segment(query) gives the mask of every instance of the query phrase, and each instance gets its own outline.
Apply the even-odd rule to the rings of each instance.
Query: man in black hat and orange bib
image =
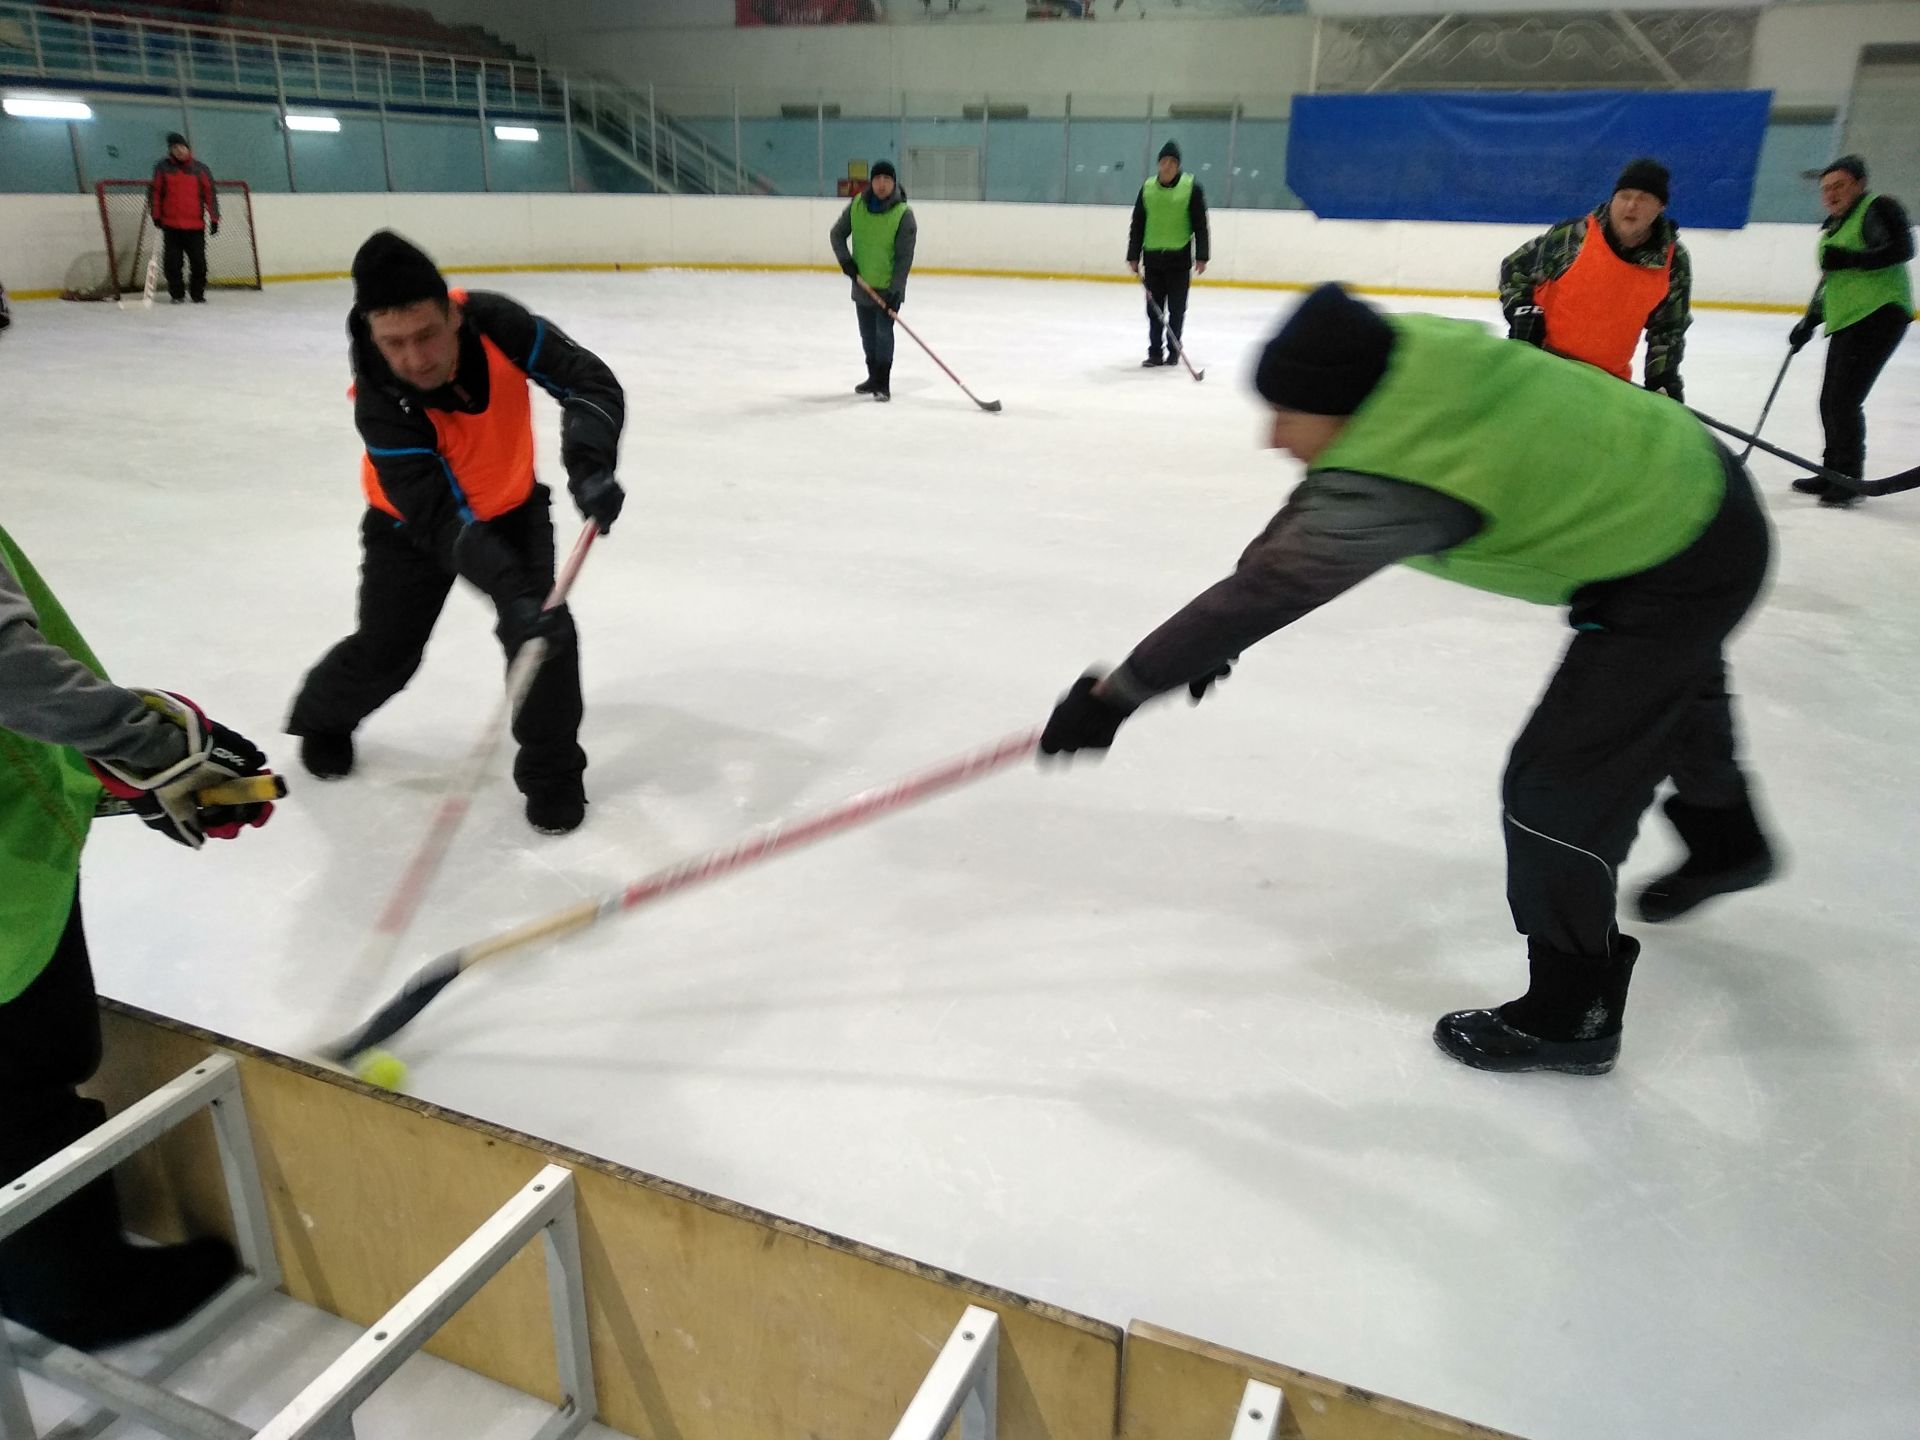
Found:
[[[1511,337],[1574,358],[1630,380],[1632,359],[1643,330],[1647,338],[1644,386],[1682,400],[1680,367],[1690,315],[1691,260],[1665,210],[1669,197],[1669,173],[1661,163],[1645,157],[1629,162],[1617,180],[1611,199],[1588,215],[1561,223],[1504,258],[1500,271],[1500,297]]]
[[[357,428],[366,447],[360,474],[368,506],[361,525],[363,554],[356,630],[330,650],[305,678],[286,728],[302,738],[301,761],[317,779],[341,779],[355,767],[354,729],[409,682],[456,577],[486,593],[499,615],[496,633],[509,657],[536,635],[551,647],[512,725],[519,750],[513,770],[529,823],[542,833],[565,834],[584,820],[584,754],[576,738],[582,714],[576,635],[568,608],[542,609],[556,572],[548,489],[535,479],[529,381],[548,391],[562,406],[561,452],[570,491],[582,515],[609,531],[625,497],[614,473],[625,413],[622,387],[606,364],[546,320],[500,294],[450,290],[431,258],[391,231],[380,231],[363,244],[352,263],[355,303],[348,320]]]

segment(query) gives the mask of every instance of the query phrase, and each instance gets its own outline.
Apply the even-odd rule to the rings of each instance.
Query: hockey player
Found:
[[[1426,315],[1381,316],[1332,285],[1307,296],[1263,352],[1254,384],[1273,409],[1271,443],[1307,464],[1307,475],[1230,575],[1156,629],[1110,675],[1085,674],[1055,708],[1041,739],[1045,754],[1109,747],[1119,726],[1148,698],[1184,685],[1197,702],[1246,648],[1394,562],[1503,595],[1567,607],[1575,636],[1510,756],[1503,787],[1509,904],[1529,947],[1530,987],[1514,1002],[1443,1016],[1434,1037],[1447,1054],[1479,1069],[1603,1073],[1614,1064],[1638,942],[1615,927],[1615,876],[1658,785],[1670,777],[1676,790],[1665,809],[1691,850],[1686,864],[1642,890],[1639,911],[1649,921],[1669,920],[1717,894],[1762,883],[1774,869],[1737,757],[1722,647],[1760,592],[1769,556],[1769,532],[1745,472],[1686,410],[1600,374],[1488,336],[1478,326]]]
[[[562,404],[561,452],[575,504],[604,534],[619,516],[625,495],[614,474],[624,417],[623,389],[607,366],[552,324],[500,294],[450,290],[432,260],[403,237],[381,230],[362,245],[352,265],[356,301],[348,319],[357,429],[366,447],[360,474],[365,498],[357,630],[331,649],[306,677],[289,715],[288,732],[302,737],[301,762],[318,779],[338,779],[354,769],[354,729],[411,680],[455,578],[465,579],[490,597],[498,615],[497,635],[510,658],[529,638],[544,636],[551,647],[512,725],[519,748],[514,770],[529,825],[546,834],[566,834],[584,821],[586,757],[576,738],[582,714],[576,635],[567,607],[542,610],[556,571],[548,490],[535,479],[529,381],[538,384]]]
[[[105,1107],[76,1093],[99,1066],[102,1038],[77,885],[82,848],[103,792],[128,800],[149,826],[192,847],[266,822],[272,804],[201,808],[195,793],[233,777],[266,773],[266,758],[251,741],[204,716],[192,702],[163,692],[124,689],[111,683],[48,587],[5,532],[0,530],[0,1186],[31,1169],[104,1122]],[[112,1178],[103,1176],[0,1244],[0,1312],[57,1342],[90,1350],[172,1326],[210,1297],[236,1272],[235,1256],[225,1241],[211,1238],[158,1247],[132,1245],[123,1233]]]
[[[1144,182],[1131,214],[1127,256],[1128,268],[1138,277],[1143,273],[1148,294],[1149,350],[1143,368],[1178,364],[1190,282],[1189,273],[1204,275],[1210,259],[1210,232],[1204,190],[1193,177],[1182,172],[1180,147],[1170,140],[1160,149],[1156,175]],[[1171,332],[1163,345],[1162,308]]]
[[[917,223],[891,163],[883,159],[872,164],[867,191],[853,198],[830,230],[830,242],[837,262],[852,283],[852,296],[868,371],[867,380],[853,389],[883,403],[890,400],[890,374],[894,351],[894,325],[892,314],[901,308],[917,242]],[[862,281],[882,298],[878,305],[862,286]]]
[[[1643,157],[1628,163],[1617,180],[1611,199],[1588,215],[1561,223],[1507,256],[1501,265],[1499,289],[1511,336],[1630,379],[1632,357],[1644,329],[1647,341],[1643,384],[1678,401],[1683,398],[1680,367],[1690,315],[1691,261],[1674,224],[1664,213],[1669,197],[1669,172],[1658,161]]]
[[[219,233],[220,217],[217,190],[208,167],[196,159],[184,135],[172,133],[167,136],[168,154],[155,166],[150,183],[149,208],[154,223],[163,235],[163,268],[172,304],[182,304],[190,293],[193,303],[204,303],[207,280],[206,238]],[[190,277],[183,282],[183,258]]]
[[[1866,165],[1858,155],[1837,159],[1820,176],[1821,201],[1828,214],[1815,248],[1823,279],[1808,310],[1789,335],[1796,354],[1822,324],[1829,338],[1820,409],[1825,435],[1824,464],[1829,469],[1858,478],[1864,474],[1865,445],[1864,401],[1912,321],[1913,297],[1908,267],[1915,250],[1907,215],[1895,199],[1868,191]],[[1858,503],[1859,495],[1812,476],[1792,482],[1796,490],[1820,495],[1823,506],[1844,507]]]

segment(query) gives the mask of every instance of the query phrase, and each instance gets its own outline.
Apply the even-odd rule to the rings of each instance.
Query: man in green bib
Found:
[[[1859,156],[1836,159],[1820,176],[1821,199],[1828,215],[1815,246],[1822,279],[1807,312],[1790,333],[1790,345],[1797,354],[1822,323],[1829,339],[1820,408],[1825,435],[1824,465],[1830,470],[1856,477],[1864,476],[1865,446],[1864,400],[1912,321],[1913,299],[1908,267],[1915,250],[1908,218],[1896,200],[1868,191],[1866,165]],[[1842,507],[1858,503],[1858,493],[1809,476],[1793,482],[1795,490],[1820,495],[1823,506]]]
[[[1439,1020],[1434,1038],[1449,1055],[1477,1068],[1600,1074],[1613,1066],[1638,942],[1616,928],[1616,880],[1642,815],[1664,780],[1675,786],[1665,810],[1690,848],[1686,863],[1642,889],[1637,906],[1647,921],[1669,920],[1715,895],[1763,883],[1775,868],[1738,761],[1723,652],[1728,637],[1759,596],[1769,559],[1769,530],[1745,472],[1684,408],[1593,368],[1498,339],[1476,324],[1424,315],[1382,316],[1330,284],[1308,296],[1263,352],[1254,383],[1273,409],[1272,444],[1307,464],[1306,478],[1228,576],[1153,631],[1112,674],[1081,676],[1051,715],[1040,746],[1047,755],[1109,747],[1120,724],[1145,700],[1184,685],[1197,702],[1246,648],[1394,562],[1515,599],[1567,607],[1575,637],[1510,755],[1503,786],[1509,905],[1529,948],[1530,988],[1498,1009],[1454,1012]]]
[[[192,703],[165,692],[124,689],[111,683],[48,587],[4,530],[0,530],[0,1185],[22,1175],[105,1121],[105,1107],[76,1093],[100,1063],[101,1031],[78,894],[80,853],[103,795],[123,801],[152,828],[192,847],[266,821],[271,803],[204,808],[195,797],[211,785],[265,772],[265,756],[247,739],[207,719]],[[132,1245],[123,1233],[111,1177],[98,1180],[0,1243],[0,1312],[55,1341],[87,1350],[171,1327],[217,1291],[236,1271],[232,1249],[216,1238],[158,1247]]]
[[[1210,232],[1203,188],[1181,168],[1181,151],[1171,139],[1159,151],[1157,174],[1144,183],[1131,215],[1127,259],[1132,274],[1143,275],[1148,294],[1149,349],[1144,368],[1178,364],[1189,290],[1189,272],[1205,274],[1210,258]],[[1171,333],[1163,344],[1162,309]]]
[[[852,294],[868,370],[867,380],[853,389],[883,403],[890,400],[890,374],[894,351],[893,314],[901,308],[917,241],[917,224],[890,161],[880,160],[872,164],[867,191],[852,200],[829,232],[835,258],[852,283]],[[878,303],[862,286],[862,281],[881,297]]]

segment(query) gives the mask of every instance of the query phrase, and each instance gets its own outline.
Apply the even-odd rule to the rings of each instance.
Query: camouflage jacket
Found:
[[[1690,323],[1691,264],[1686,247],[1677,240],[1677,226],[1663,213],[1655,222],[1648,239],[1631,252],[1622,253],[1616,245],[1614,252],[1630,263],[1656,268],[1666,263],[1667,247],[1673,247],[1668,296],[1648,315],[1645,381],[1652,388],[1669,376],[1677,376],[1684,351],[1684,335]],[[1563,275],[1579,256],[1590,223],[1603,223],[1607,207],[1603,204],[1589,215],[1562,222],[1515,250],[1501,262],[1499,287],[1501,307],[1511,320],[1516,307],[1532,303],[1536,285]]]

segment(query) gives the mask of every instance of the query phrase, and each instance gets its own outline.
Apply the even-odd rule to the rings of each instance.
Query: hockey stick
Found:
[[[442,955],[417,971],[400,992],[356,1030],[319,1051],[326,1060],[348,1066],[397,1035],[461,974],[482,962],[535,943],[583,930],[605,919],[862,824],[997,771],[1034,753],[1041,733],[1037,728],[1014,733],[995,743],[909,775],[883,787],[863,791],[827,809],[793,822],[778,822],[759,828],[736,842],[658,870],[624,887]]]
[[[1872,481],[1834,471],[1689,407],[1691,413],[1703,424],[1788,462],[1829,483],[1857,494],[1873,497],[1920,489],[1920,466]]]
[[[998,412],[1003,408],[999,400],[984,401],[974,394],[925,342],[898,315],[897,311],[887,308],[884,300],[864,278],[860,277],[858,282],[862,289],[903,329],[980,409],[990,412]]]
[[[1171,350],[1175,353],[1196,383],[1204,379],[1205,369],[1196,369],[1188,359],[1183,341],[1173,330],[1167,308],[1155,298],[1143,275],[1142,282],[1149,303],[1159,316]]]
[[[1756,437],[1762,429],[1779,392],[1792,359],[1797,351],[1790,346],[1766,399],[1761,412],[1753,427],[1753,432]],[[1756,441],[1751,438],[1737,459],[1743,464],[1748,460],[1755,447]]]
[[[548,652],[548,641],[538,636],[522,645],[509,667],[505,687],[497,707],[445,791],[423,839],[395,885],[386,904],[379,913],[365,949],[340,990],[336,1011],[388,968],[470,808],[472,797],[485,777],[503,734],[507,731]],[[544,603],[543,610],[557,609],[565,600],[599,531],[597,522],[587,521]]]

